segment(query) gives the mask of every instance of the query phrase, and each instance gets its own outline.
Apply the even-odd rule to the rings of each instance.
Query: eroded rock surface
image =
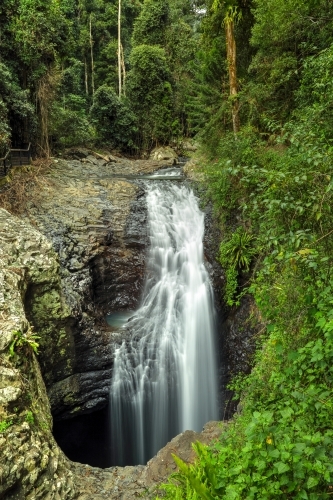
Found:
[[[151,160],[160,161],[164,161],[168,163],[170,165],[176,164],[178,159],[178,155],[177,154],[172,148],[168,146],[163,146],[165,147],[159,147],[154,149],[151,153],[150,158]]]
[[[43,188],[38,192],[38,203],[31,201],[25,217],[46,236],[60,257],[61,294],[51,293],[38,286],[31,286],[26,293],[26,308],[29,320],[44,337],[48,337],[48,342],[43,344],[40,359],[43,376],[47,386],[54,416],[62,418],[99,409],[107,404],[112,365],[112,355],[115,344],[120,336],[106,327],[105,316],[112,312],[135,309],[139,300],[144,277],[146,248],[146,209],[144,191],[134,179],[127,180],[126,177],[151,172],[162,166],[160,162],[120,160],[115,158],[111,163],[83,152],[81,160],[56,160],[44,178]],[[66,316],[59,314],[61,301],[65,302],[67,310]]]
[[[140,298],[145,268],[146,226],[146,210],[144,192],[139,181],[129,177],[151,172],[162,167],[166,162],[125,160],[110,156],[104,159],[85,151],[77,151],[69,160],[56,160],[39,185],[38,197],[33,195],[23,221],[0,209],[0,498],[11,500],[18,499],[110,499],[154,498],[154,488],[176,469],[170,453],[175,453],[186,461],[195,459],[191,444],[195,439],[207,443],[217,438],[221,431],[219,424],[209,425],[200,435],[189,430],[175,438],[145,466],[116,468],[102,470],[79,464],[70,464],[53,440],[50,406],[37,360],[27,342],[15,347],[12,341],[25,335],[28,340],[32,324],[40,338],[39,360],[55,418],[62,419],[77,414],[93,411],[107,404],[112,367],[113,346],[121,339],[118,333],[107,327],[104,318],[107,313],[135,308]],[[219,237],[208,208],[206,220],[205,254],[215,289],[222,287],[224,277],[215,259]],[[242,363],[242,357],[237,349],[241,336],[247,343],[251,333],[243,335],[238,318],[229,314],[230,322],[226,330],[235,349],[234,358],[226,354],[231,368]],[[224,313],[220,295],[217,299],[217,311]],[[18,352],[10,357],[10,346]],[[243,320],[248,315],[245,307]]]
[[[196,456],[191,444],[199,441],[204,444],[211,444],[218,439],[226,425],[219,422],[208,422],[201,433],[197,433],[192,431],[186,431],[173,439],[154,457],[150,460],[146,466],[126,467],[116,467],[103,470],[80,464],[73,464],[72,469],[76,478],[80,478],[80,482],[77,485],[79,495],[77,500],[101,500],[106,497],[112,500],[131,500],[139,497],[140,498],[152,499],[156,497],[156,489],[162,483],[167,481],[169,475],[176,470],[176,466],[171,454],[175,454],[188,463],[193,463]]]
[[[58,274],[59,263],[50,243],[34,228],[0,208],[0,458],[0,498],[21,500],[74,498],[76,494],[72,473],[69,468],[68,461],[56,444],[52,435],[52,421],[48,399],[37,361],[29,342],[33,340],[32,332],[24,312],[24,298],[29,287],[34,286],[42,287],[50,293],[58,294],[60,286]],[[67,310],[60,303],[59,316],[66,316]]]
[[[53,301],[48,314],[55,314],[55,318],[65,319],[71,311],[61,297],[62,288],[58,257],[49,241],[34,228],[4,210],[0,210],[0,279],[1,285],[0,308],[1,341],[0,348],[0,421],[2,425],[0,436],[0,497],[9,500],[57,499],[64,500],[75,498],[82,500],[107,498],[124,500],[135,498],[140,494],[145,498],[153,498],[156,485],[164,481],[175,468],[171,453],[176,453],[184,460],[190,462],[195,458],[191,443],[199,440],[204,443],[211,442],[219,436],[222,427],[217,423],[210,423],[201,434],[188,430],[175,438],[145,466],[115,468],[103,470],[79,464],[70,464],[56,444],[52,435],[52,421],[49,403],[37,360],[29,343],[31,329],[25,315],[25,297],[31,287],[40,287],[48,297],[57,296],[56,314]],[[10,356],[10,346],[17,337],[15,331],[27,340],[20,345],[13,347],[14,355]],[[47,331],[41,330],[39,341],[41,345],[48,342]]]

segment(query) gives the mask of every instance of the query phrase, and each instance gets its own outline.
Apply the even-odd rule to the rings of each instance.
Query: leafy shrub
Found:
[[[29,117],[33,123],[34,112],[34,108],[28,101],[28,92],[21,89],[17,80],[10,69],[4,63],[0,63],[0,144],[0,158],[7,149],[10,143],[11,136],[10,131],[10,119],[17,121]]]
[[[243,270],[245,271],[249,271],[251,260],[254,254],[253,243],[254,237],[241,226],[239,226],[228,241],[221,243],[220,250],[219,260],[226,273],[226,277],[225,298],[228,305],[233,305],[238,283],[237,280],[239,272]]]
[[[163,0],[145,0],[140,14],[136,20],[134,25],[133,38],[133,46],[144,45],[163,45],[165,41],[165,30],[169,22],[169,5],[167,1]]]
[[[251,228],[256,237],[256,246],[260,248],[260,256],[252,270],[249,291],[253,296],[265,327],[258,345],[252,374],[235,380],[231,387],[241,400],[242,412],[228,427],[218,444],[203,452],[197,448],[198,462],[190,467],[176,459],[179,469],[165,488],[166,498],[191,499],[306,499],[313,500],[329,498],[333,490],[333,433],[332,428],[333,406],[333,315],[332,308],[333,286],[332,269],[333,261],[332,162],[331,129],[325,124],[308,125],[328,111],[315,95],[315,88],[329,88],[329,72],[318,70],[315,77],[306,80],[307,92],[314,83],[314,93],[304,108],[298,109],[294,120],[284,126],[279,138],[268,146],[247,131],[241,132],[237,140],[226,137],[220,148],[220,158],[214,165],[205,167],[207,191],[227,227],[234,218]],[[246,269],[249,265],[253,242],[242,240],[240,235],[221,246],[221,260],[230,268],[230,282],[235,284],[235,272],[241,264]],[[324,53],[310,64],[331,68],[330,54]]]
[[[22,354],[28,347],[28,353],[30,349],[36,354],[38,354],[38,348],[39,346],[38,341],[40,337],[34,333],[30,328],[27,332],[15,331],[13,333],[14,338],[9,347],[9,353],[11,357],[17,356],[20,352]]]
[[[129,100],[138,120],[138,142],[144,149],[148,149],[157,144],[168,142],[172,134],[172,94],[171,77],[164,49],[157,46],[141,45],[134,48],[131,54],[131,70],[128,76],[128,82],[127,87]]]
[[[253,240],[253,236],[249,233],[240,225],[233,234],[230,240],[226,243],[221,244],[220,251],[220,257],[221,261],[226,262],[230,265],[236,268],[241,269],[249,270],[250,263],[253,252],[251,245]]]
[[[122,150],[126,150],[134,147],[134,142],[135,134],[137,130],[136,125],[136,119],[126,102],[120,100],[112,88],[103,85],[97,89],[94,95],[93,104],[90,111],[91,118],[96,128],[99,141],[107,144],[111,146]]]
[[[71,106],[64,108],[62,104],[58,100],[53,106],[51,116],[51,121],[50,132],[54,145],[58,147],[69,147],[75,145],[85,145],[94,141],[96,134],[95,130],[89,120],[84,110],[82,111],[71,109]],[[78,96],[72,95],[72,101],[76,102],[85,100]]]

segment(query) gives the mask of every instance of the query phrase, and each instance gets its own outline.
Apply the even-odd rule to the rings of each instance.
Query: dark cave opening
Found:
[[[100,410],[87,414],[80,415],[66,420],[54,421],[53,434],[58,444],[67,457],[72,461],[90,465],[94,467],[105,468],[112,466],[112,456],[109,435],[109,411],[107,407]]]

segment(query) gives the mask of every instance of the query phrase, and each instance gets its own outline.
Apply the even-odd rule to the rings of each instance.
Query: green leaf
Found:
[[[307,481],[307,488],[311,489],[312,488],[318,484],[319,483],[319,479],[315,477],[309,477]]]
[[[276,468],[279,474],[282,474],[290,470],[290,466],[287,464],[283,462],[277,462],[273,464]]]
[[[274,450],[268,452],[268,455],[273,458],[278,458],[280,455],[280,451],[278,449],[274,449]]]
[[[189,466],[178,457],[176,455],[172,454],[173,459],[180,470],[185,476],[189,481],[193,489],[200,495],[203,500],[214,500],[214,498],[211,494],[207,487],[201,482],[191,470],[190,466]]]

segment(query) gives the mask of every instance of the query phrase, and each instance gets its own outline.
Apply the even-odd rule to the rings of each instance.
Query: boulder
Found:
[[[181,145],[181,149],[186,152],[186,151],[193,152],[197,151],[198,147],[194,142],[188,141],[183,141]]]
[[[168,146],[163,146],[165,147],[160,147],[156,148],[152,151],[150,155],[150,159],[156,161],[160,161],[167,162],[167,164],[176,164],[177,162],[178,156],[176,152],[170,147]]]
[[[85,158],[90,154],[88,149],[84,148],[73,148],[66,150],[64,154],[64,158],[72,159],[81,159]]]
[[[187,463],[193,463],[196,457],[192,444],[198,441],[204,444],[210,444],[218,440],[228,424],[220,422],[208,422],[201,433],[186,431],[174,438],[145,465],[112,468],[103,470],[80,464],[73,464],[72,468],[79,493],[78,500],[101,500],[106,497],[110,500],[131,500],[135,498],[155,499],[160,484],[167,481],[170,474],[176,472],[177,467],[172,457],[174,453]]]

